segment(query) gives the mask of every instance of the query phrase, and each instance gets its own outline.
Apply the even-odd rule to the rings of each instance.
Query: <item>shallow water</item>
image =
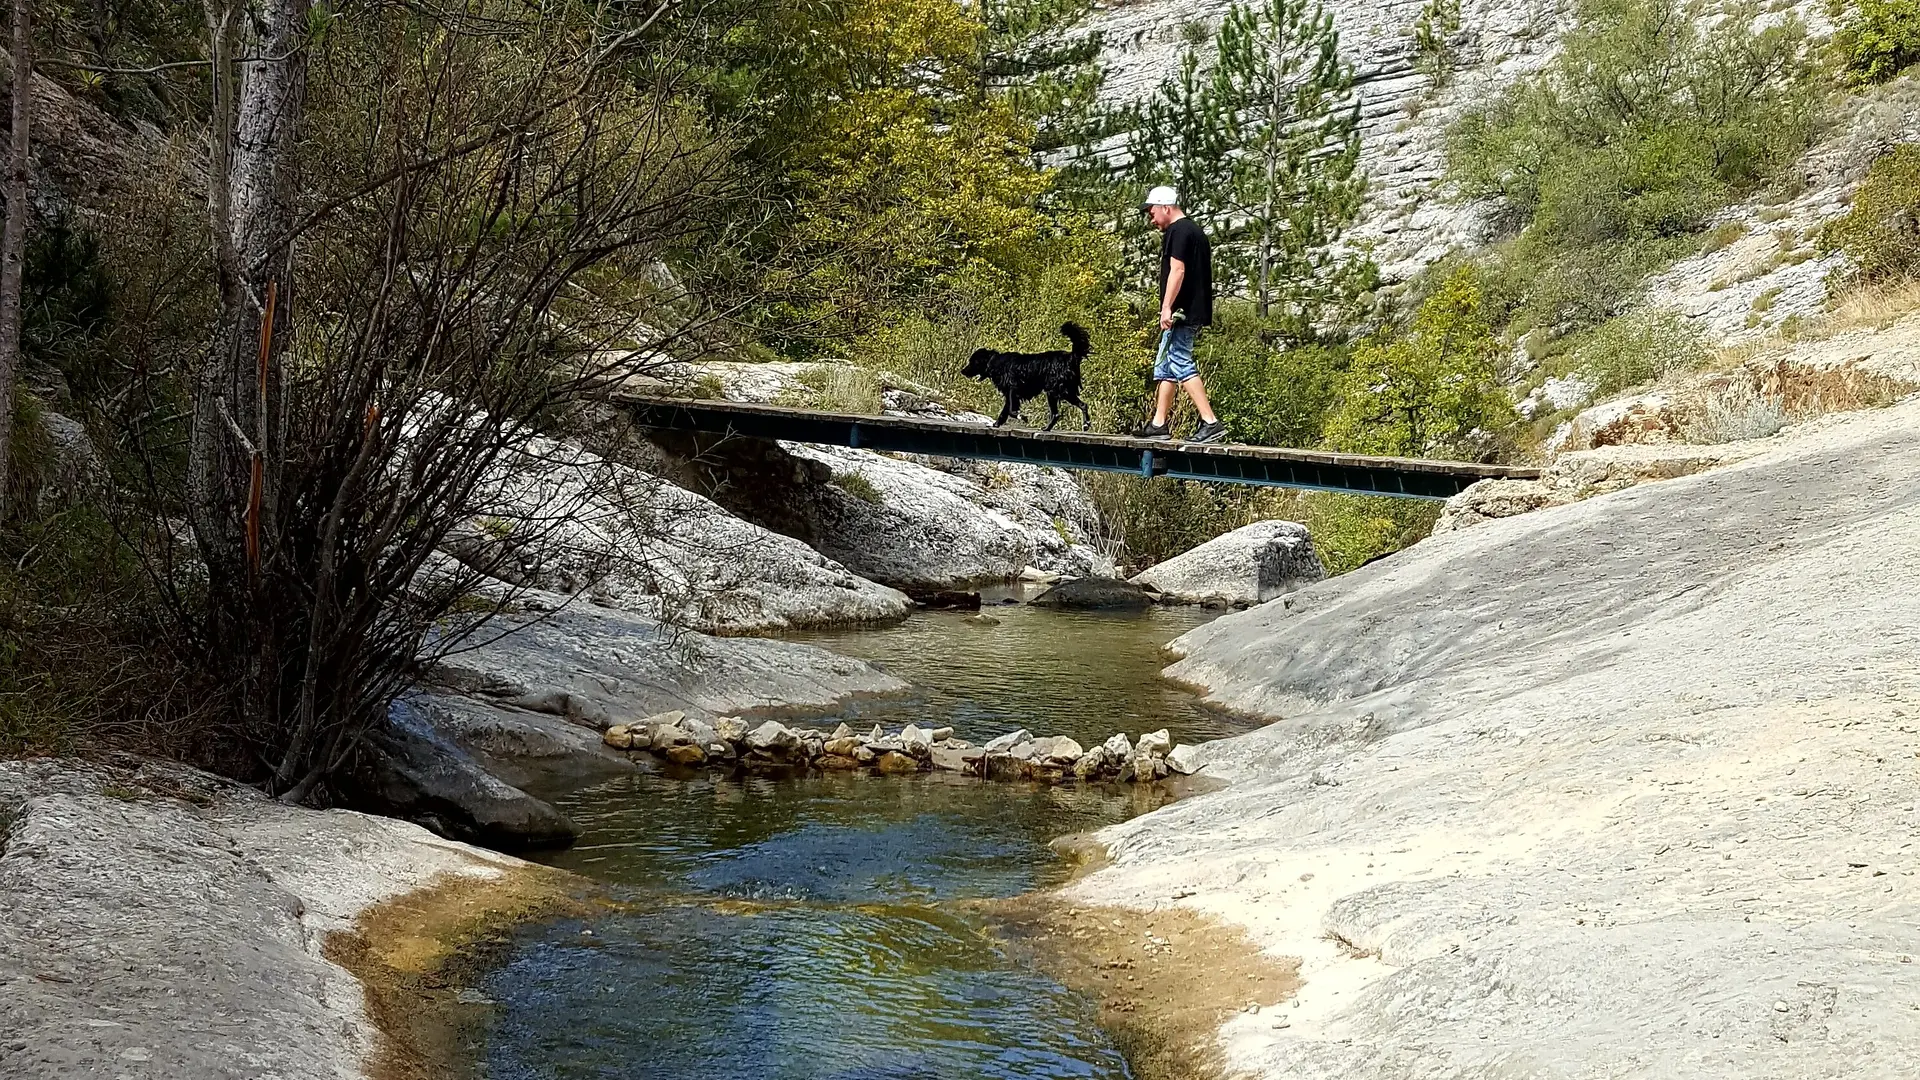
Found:
[[[1127,1065],[1095,1022],[1094,1005],[1007,956],[959,901],[1012,895],[1058,881],[1067,870],[1046,843],[1150,809],[1161,795],[1129,786],[1009,786],[937,773],[895,778],[840,774],[784,779],[675,778],[659,773],[626,777],[556,799],[581,829],[581,843],[549,860],[604,882],[623,904],[606,916],[529,927],[483,989],[500,1007],[486,1047],[486,1073],[494,1078],[613,1077],[657,1080],[1127,1077]],[[1136,616],[1059,613],[1022,607],[993,610],[999,626],[972,624],[960,613],[923,613],[894,628],[809,635],[807,640],[872,661],[916,684],[909,699],[864,702],[849,712],[850,723],[949,723],[975,742],[1015,726],[1090,741],[1164,726],[1189,741],[1235,730],[1159,680],[1160,645],[1204,619],[1199,613],[1160,610]]]

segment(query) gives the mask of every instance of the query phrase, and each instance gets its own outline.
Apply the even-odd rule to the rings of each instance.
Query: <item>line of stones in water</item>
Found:
[[[1001,781],[1063,782],[1151,782],[1175,774],[1192,774],[1194,746],[1174,746],[1166,729],[1142,734],[1136,742],[1121,732],[1088,749],[1068,736],[1037,737],[1022,728],[977,746],[953,737],[951,727],[923,728],[911,723],[893,734],[878,725],[862,735],[843,722],[831,732],[767,721],[754,726],[738,717],[721,717],[708,722],[677,711],[606,729],[602,739],[612,748],[632,752],[646,752],[679,766],[768,772],[807,769],[902,774],[937,770]]]

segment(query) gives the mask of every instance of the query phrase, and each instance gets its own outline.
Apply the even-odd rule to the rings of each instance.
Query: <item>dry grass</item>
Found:
[[[1851,287],[1834,300],[1827,312],[1810,322],[1797,336],[1803,339],[1824,339],[1852,330],[1864,329],[1883,330],[1906,316],[1920,311],[1920,278],[1901,281]]]

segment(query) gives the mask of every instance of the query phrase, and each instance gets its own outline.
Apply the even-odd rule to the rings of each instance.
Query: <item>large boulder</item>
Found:
[[[508,852],[567,846],[576,837],[572,824],[552,806],[493,776],[436,728],[416,703],[403,698],[391,707],[386,724],[371,731],[365,741],[368,750],[359,766],[337,783],[355,808],[402,818],[448,838]]]
[[[1153,601],[1142,588],[1122,579],[1107,577],[1090,577],[1068,580],[1052,587],[1029,602],[1035,606],[1079,610],[1137,610],[1150,607]]]
[[[1030,465],[885,454],[862,449],[743,439],[707,440],[671,433],[654,433],[659,458],[647,466],[697,490],[711,490],[728,510],[759,525],[800,539],[854,573],[919,596],[1014,580],[1029,566],[1054,575],[1111,575],[1114,563],[1100,551],[1101,521],[1091,499],[1070,472]],[[821,371],[743,371],[760,365],[705,365],[686,374],[731,400],[778,400],[810,404],[791,387],[795,380],[817,382]],[[879,404],[890,414],[986,425],[990,419],[977,413],[949,410],[931,399],[932,392],[879,374]],[[826,365],[835,373],[846,365]]]
[[[613,751],[590,722],[560,713],[538,711],[453,694],[423,693],[411,699],[433,726],[471,756],[492,775],[519,788],[539,791],[562,790],[635,769],[632,759]]]
[[[500,467],[485,498],[488,508],[448,541],[448,551],[469,566],[520,585],[564,592],[583,592],[595,602],[714,633],[747,634],[886,621],[904,617],[912,603],[903,593],[860,576],[798,540],[743,521],[710,500],[646,472],[553,440],[533,439],[527,449]]]
[[[502,617],[483,641],[441,660],[430,674],[433,681],[464,694],[498,704],[585,719],[596,727],[627,723],[674,709],[710,717],[733,716],[756,710],[830,711],[859,695],[897,693],[908,684],[861,661],[795,642],[751,638],[715,637],[667,626],[624,610],[598,607],[545,593],[523,597],[526,612]]]
[[[1270,520],[1253,523],[1218,537],[1144,571],[1130,580],[1166,600],[1181,603],[1221,603],[1241,607],[1259,604],[1328,576],[1305,526],[1290,521]]]

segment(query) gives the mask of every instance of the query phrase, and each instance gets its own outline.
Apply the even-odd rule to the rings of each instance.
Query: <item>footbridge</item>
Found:
[[[1199,444],[1070,431],[1043,431],[908,417],[835,414],[771,405],[621,395],[615,399],[641,426],[686,432],[776,440],[945,457],[1024,463],[1074,469],[1423,499],[1445,499],[1477,481],[1490,478],[1536,479],[1539,469],[1435,460],[1377,457],[1231,444]]]

